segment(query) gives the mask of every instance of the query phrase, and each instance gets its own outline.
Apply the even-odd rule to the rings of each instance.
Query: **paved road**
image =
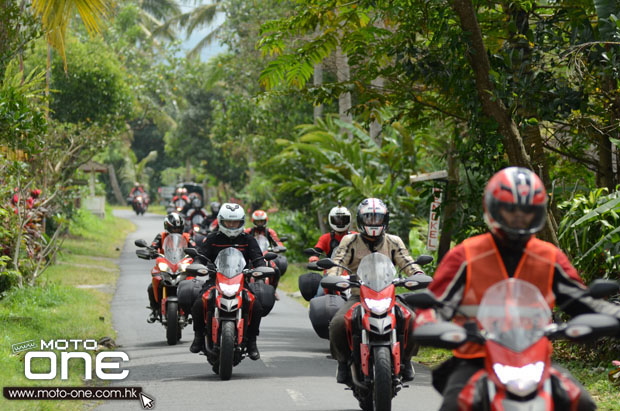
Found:
[[[119,349],[127,353],[130,359],[123,368],[129,370],[129,376],[117,386],[141,386],[144,392],[155,398],[155,408],[159,410],[191,410],[195,409],[235,411],[280,411],[295,410],[314,411],[359,410],[358,405],[351,393],[335,382],[336,362],[328,358],[329,351],[328,342],[315,336],[308,319],[307,309],[294,300],[283,295],[269,315],[263,319],[258,344],[261,355],[260,361],[252,361],[246,358],[234,368],[231,381],[222,381],[213,373],[204,356],[193,354],[187,351],[193,335],[190,327],[186,328],[182,339],[177,346],[168,346],[165,341],[165,329],[158,323],[146,324],[148,299],[146,289],[150,279],[149,271],[154,262],[137,259],[133,240],[140,238],[150,241],[162,228],[162,216],[151,214],[138,217],[128,211],[115,211],[116,215],[131,219],[137,226],[137,231],[128,236],[120,260],[120,275],[112,305],[112,313]],[[428,411],[439,409],[440,398],[430,385],[429,371],[418,364],[416,379],[393,399],[393,411],[413,410]],[[141,410],[138,401],[107,401],[97,409],[103,410]]]

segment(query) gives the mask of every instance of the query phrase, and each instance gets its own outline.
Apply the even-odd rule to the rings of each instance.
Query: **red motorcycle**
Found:
[[[232,246],[219,252],[215,262],[216,271],[215,276],[215,286],[211,287],[202,297],[205,310],[206,333],[205,337],[207,360],[223,381],[231,378],[233,366],[238,365],[245,356],[247,344],[246,331],[252,315],[252,308],[256,297],[244,287],[246,275],[257,279],[274,274],[272,267],[260,267],[252,269],[244,269],[246,262],[241,252]],[[206,267],[195,264],[189,269],[190,273],[200,274],[200,270],[204,271]]]
[[[155,259],[156,263],[151,272],[154,295],[159,307],[157,319],[166,327],[166,337],[168,345],[175,345],[182,335],[182,330],[187,324],[186,313],[180,308],[177,293],[177,288],[182,281],[194,278],[187,276],[186,270],[193,261],[191,257],[185,255],[184,250],[188,245],[184,235],[173,233],[165,236],[162,246],[164,253],[160,254],[148,246],[144,239],[136,240],[134,244],[147,250],[136,250],[137,257],[144,259]],[[162,295],[159,295],[160,285],[161,284]]]
[[[425,274],[417,274],[404,279],[397,276],[397,271],[390,258],[380,253],[372,253],[361,260],[357,272],[357,280],[347,279],[337,276],[326,276],[321,281],[321,286],[329,290],[338,290],[343,291],[352,287],[360,287],[360,303],[356,303],[345,315],[345,321],[349,346],[352,352],[351,359],[352,390],[363,411],[390,411],[392,399],[402,387],[400,373],[402,352],[406,345],[409,332],[410,312],[397,301],[395,289],[399,285],[411,290],[426,288],[433,279]],[[333,260],[328,258],[317,261],[319,268],[327,269],[338,266],[348,271],[353,279],[353,273],[345,267],[337,265]],[[432,262],[431,256],[420,256],[415,263],[422,265]]]
[[[551,365],[552,346],[549,339],[564,338],[579,341],[617,334],[620,327],[618,320],[613,317],[601,314],[586,314],[578,316],[564,324],[553,323],[549,306],[537,287],[528,282],[514,278],[510,278],[496,283],[485,292],[475,318],[462,327],[452,322],[442,322],[420,325],[414,332],[414,337],[418,343],[443,348],[456,348],[469,341],[483,344],[486,350],[485,367],[472,376],[459,396],[459,410],[472,410],[551,411],[555,409],[576,409],[580,390],[572,381]],[[598,280],[580,297],[587,295],[598,298],[611,294],[619,287],[616,282]],[[449,306],[434,299],[433,295],[422,293],[406,297],[407,303],[418,308],[427,308]],[[458,314],[465,314],[457,309]]]

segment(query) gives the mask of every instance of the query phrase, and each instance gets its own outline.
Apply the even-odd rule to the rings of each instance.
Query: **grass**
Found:
[[[611,369],[611,363],[609,370],[602,367],[588,367],[578,361],[560,362],[562,366],[566,367],[577,380],[581,382],[596,402],[599,410],[604,411],[620,411],[620,387],[612,385],[607,376],[608,371]]]
[[[119,256],[126,235],[135,228],[127,221],[112,217],[111,210],[107,210],[107,217],[103,220],[81,210],[71,225],[69,234],[64,243],[56,264],[47,269],[35,287],[11,290],[0,302],[0,380],[3,386],[70,386],[95,385],[97,380],[83,381],[83,362],[72,360],[69,367],[69,379],[64,381],[59,379],[31,381],[24,377],[24,364],[25,351],[14,355],[10,345],[34,339],[36,345],[40,345],[40,340],[61,339],[99,340],[103,337],[116,337],[111,322],[109,307],[112,296],[110,292],[100,291],[96,289],[79,289],[75,285],[104,285],[111,291],[118,275],[118,267],[115,261]],[[9,401],[1,397],[0,406],[1,410],[21,410],[26,409],[49,410],[84,409],[85,401]],[[32,362],[33,371],[44,372],[49,371],[48,361],[39,359]]]

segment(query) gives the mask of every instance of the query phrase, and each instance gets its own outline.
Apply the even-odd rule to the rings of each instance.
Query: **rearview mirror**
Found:
[[[410,294],[405,297],[405,302],[412,307],[425,309],[428,308],[432,308],[441,304],[436,300],[434,296],[427,292],[418,293]]]
[[[319,260],[316,262],[317,266],[323,269],[329,269],[338,265],[331,259],[329,258],[325,258],[320,260]]]
[[[593,282],[589,287],[587,295],[588,295],[594,298],[601,298],[617,293],[620,287],[620,284],[616,281],[612,280],[608,280],[598,279]]]
[[[263,257],[266,261],[270,261],[276,259],[278,256],[278,254],[273,252],[267,252]]]
[[[281,236],[280,239],[281,242],[285,242],[290,238],[287,236]]]
[[[321,254],[315,249],[313,248],[306,248],[308,249],[304,249],[303,252],[305,255],[312,256],[317,256]]]
[[[141,239],[138,239],[134,241],[134,244],[138,247],[144,248],[149,246],[148,245],[145,240]]]
[[[421,266],[426,265],[432,262],[435,259],[431,256],[427,255],[420,255],[415,261],[415,263]]]
[[[185,255],[186,254],[190,256],[190,257],[195,258],[198,254],[197,250],[194,248],[184,248]]]

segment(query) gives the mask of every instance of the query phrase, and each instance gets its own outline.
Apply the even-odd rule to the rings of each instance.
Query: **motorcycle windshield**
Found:
[[[218,272],[219,272],[228,278],[232,278],[242,272],[245,266],[246,262],[242,253],[237,249],[233,247],[229,247],[219,252],[214,263],[215,263]]]
[[[173,233],[167,235],[164,240],[163,244],[164,256],[170,263],[175,264],[179,263],[185,256],[184,249],[188,247],[188,243],[184,236],[180,234]]]
[[[357,271],[358,278],[362,284],[378,292],[391,285],[396,275],[396,269],[390,258],[380,253],[372,253],[372,254],[365,256],[361,261]]]
[[[192,217],[192,225],[202,225],[203,221],[204,221],[204,217],[202,214],[198,213]]]
[[[547,303],[537,287],[528,282],[514,278],[510,278],[499,282],[488,288],[483,297],[478,310],[477,319],[486,334],[486,337],[516,352],[522,352],[540,339],[544,334],[544,329],[551,321],[551,312]]]
[[[267,238],[263,235],[259,235],[257,238],[257,241],[260,248],[263,253],[268,250],[269,246],[269,242]]]

